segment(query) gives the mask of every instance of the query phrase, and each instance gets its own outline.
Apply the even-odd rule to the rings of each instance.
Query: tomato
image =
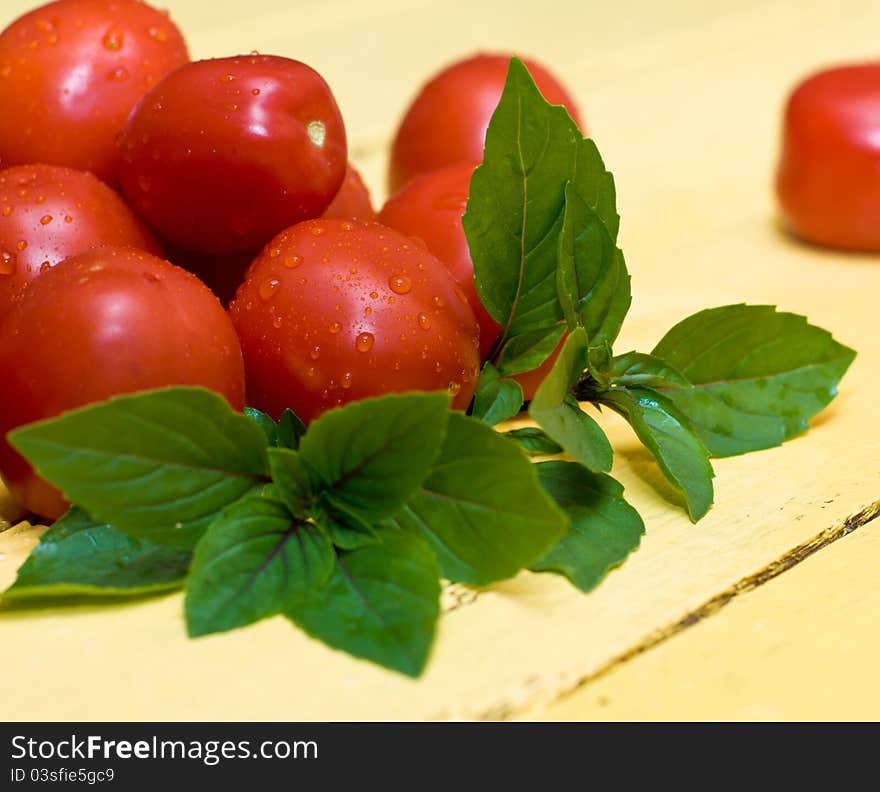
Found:
[[[831,69],[814,75],[799,85],[790,97],[785,111],[781,159],[777,180],[777,191],[785,222],[796,235],[816,244],[845,249],[880,250],[880,113],[880,64],[862,64]]]
[[[260,251],[226,254],[207,254],[171,247],[168,251],[168,260],[196,275],[214,293],[225,307],[229,304],[239,286],[243,283],[247,268]]]
[[[115,141],[136,101],[162,76],[189,60],[186,44],[179,31],[166,14],[135,0],[56,0],[21,17],[0,33],[0,119],[0,167],[39,162],[90,170],[105,181],[113,181],[118,157]]]
[[[346,169],[344,180],[341,187],[331,203],[323,213],[323,218],[355,219],[366,221],[376,220],[376,213],[373,207],[368,189],[360,173],[349,163]]]
[[[391,392],[449,389],[454,407],[464,410],[472,398],[479,365],[477,324],[470,306],[445,267],[428,251],[400,233],[376,223],[321,219],[295,225],[272,240],[252,265],[230,308],[244,354],[250,404],[276,417],[288,406],[307,422],[333,406]]]
[[[389,180],[389,190],[392,195],[417,175],[460,161],[482,162],[486,129],[501,96],[506,78],[510,54],[480,54],[448,66],[424,85],[407,110],[399,127],[392,145]],[[527,59],[525,63],[547,101],[565,106],[577,123],[580,116],[574,101],[562,85],[540,64]]]
[[[0,171],[0,321],[7,314],[13,304],[26,294],[32,281],[44,270],[73,255],[104,245],[130,246],[161,254],[158,243],[115,192],[91,174],[58,166],[24,165]]]
[[[461,220],[467,204],[471,176],[475,167],[474,163],[457,163],[417,177],[386,202],[380,212],[379,221],[418,240],[445,264],[468,299],[480,326],[480,346],[481,360],[485,360],[498,337],[501,327],[490,315],[480,300],[474,284],[473,265]],[[531,399],[558,356],[558,347],[547,361],[535,370],[519,374],[514,377],[522,385],[526,400]]]
[[[122,160],[119,173],[123,190],[134,207],[159,233],[181,247],[205,253],[234,253],[258,249],[283,229],[299,221],[321,216],[342,185],[347,159],[347,144],[342,118],[327,83],[307,65],[287,58],[257,55],[193,62],[173,72],[146,94],[131,115],[120,141]]]
[[[444,263],[467,297],[480,326],[480,358],[485,359],[500,331],[500,326],[489,314],[478,297],[474,283],[473,265],[462,223],[462,216],[466,208],[470,182],[475,164],[466,162],[452,165],[417,177],[386,202],[379,214],[379,222],[420,240],[438,259]]]
[[[5,440],[6,434],[15,427],[119,394],[177,384],[205,386],[223,395],[235,409],[243,409],[244,373],[240,347],[232,324],[216,298],[195,276],[141,250],[106,247],[73,256],[32,282],[28,299],[17,303],[0,328],[0,448],[0,475],[16,497],[30,510],[44,518],[55,519],[67,509],[62,495],[33,471],[27,462]]]
[[[524,401],[529,401],[533,399],[539,387],[550,372],[557,359],[568,336],[567,331],[561,339],[551,354],[545,360],[541,365],[534,369],[514,375],[512,378],[516,380],[522,388]]]

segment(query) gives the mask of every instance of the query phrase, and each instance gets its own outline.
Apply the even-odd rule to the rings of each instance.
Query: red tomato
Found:
[[[778,174],[777,191],[785,221],[794,234],[817,244],[844,249],[880,250],[880,90],[880,64],[863,64],[837,68],[818,73],[799,85],[790,98],[785,112],[781,160]]]
[[[471,176],[475,167],[474,163],[458,163],[417,177],[386,202],[379,215],[380,222],[419,240],[445,264],[468,299],[480,326],[480,346],[481,360],[485,360],[497,338],[501,328],[481,303],[474,284],[473,265],[461,219],[466,208]],[[561,343],[548,360],[535,370],[514,376],[523,388],[525,397],[529,401],[555,361],[561,347]]]
[[[7,314],[13,304],[26,294],[32,281],[44,270],[73,255],[104,245],[129,246],[161,255],[160,246],[117,194],[92,174],[56,166],[24,165],[0,171],[0,321]]]
[[[525,401],[529,401],[533,399],[539,387],[550,372],[558,357],[564,343],[568,336],[566,332],[556,347],[547,359],[538,367],[529,371],[514,375],[512,378],[516,380],[520,385],[523,391],[523,397]]]
[[[56,0],[21,17],[0,33],[0,119],[0,167],[41,161],[91,171],[104,180],[113,182],[118,154],[115,141],[136,101],[162,76],[189,60],[187,47],[179,31],[166,14],[135,0]]]
[[[272,240],[252,265],[229,310],[240,338],[245,361],[249,403],[277,417],[287,406],[308,422],[333,406],[392,392],[448,389],[453,396],[453,406],[464,410],[471,400],[478,371],[478,325],[465,298],[441,262],[410,239],[379,224],[322,219],[295,225]]]
[[[260,251],[228,254],[204,254],[172,247],[168,251],[167,257],[169,261],[195,274],[214,293],[224,306],[228,306],[238,288],[244,281],[247,268]]]
[[[474,283],[473,265],[462,223],[462,216],[466,208],[471,176],[475,167],[474,163],[458,163],[417,177],[386,202],[379,215],[381,223],[418,239],[439,259],[444,263],[467,297],[480,326],[480,347],[481,359],[485,359],[500,331],[500,326],[489,314],[478,297]]]
[[[67,509],[61,493],[40,478],[4,438],[12,428],[116,395],[175,384],[204,386],[222,394],[235,409],[243,409],[244,379],[241,351],[233,326],[214,295],[191,274],[140,250],[107,247],[93,250],[66,260],[33,282],[28,299],[17,304],[0,327],[0,380],[0,474],[11,491],[28,509],[45,518],[55,519]]]
[[[320,216],[341,187],[346,167],[347,149],[343,121],[329,88],[319,74],[304,64],[282,57],[256,55],[194,62],[174,71],[150,91],[133,111],[120,141],[122,156],[119,175],[124,192],[138,212],[162,235],[181,247],[207,253],[232,253],[258,249],[281,230],[301,220]]]
[[[370,221],[376,220],[376,213],[373,208],[369,192],[360,173],[349,163],[346,169],[345,177],[341,187],[335,197],[322,216],[326,218],[351,219]]]
[[[486,129],[503,91],[510,58],[507,54],[480,54],[446,67],[423,86],[405,114],[392,145],[389,182],[390,194],[395,193],[417,175],[460,161],[482,162]],[[561,84],[544,67],[532,60],[524,60],[544,97],[551,103],[564,105],[575,120],[579,123],[579,113],[574,101]]]

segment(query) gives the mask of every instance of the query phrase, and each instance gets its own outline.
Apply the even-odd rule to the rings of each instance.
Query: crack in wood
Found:
[[[715,614],[741,595],[751,592],[799,564],[817,552],[869,523],[880,515],[880,499],[836,525],[821,532],[805,542],[795,547],[757,572],[741,579],[727,589],[719,593],[678,620],[650,633],[636,645],[614,657],[594,671],[584,675],[550,697],[546,702],[548,706],[558,703],[644,653]],[[502,701],[476,715],[475,720],[486,721],[509,720],[531,709],[535,698],[525,703]]]

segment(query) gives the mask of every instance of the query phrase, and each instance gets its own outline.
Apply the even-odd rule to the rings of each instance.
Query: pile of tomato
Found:
[[[503,89],[509,55],[476,55],[449,66],[422,87],[399,126],[390,153],[389,200],[377,215],[361,176],[349,161],[345,124],[328,83],[309,65],[284,57],[255,53],[191,62],[183,35],[167,14],[137,0],[57,0],[23,15],[0,34],[0,409],[0,475],[25,507],[44,518],[57,518],[67,507],[61,494],[41,479],[4,439],[11,428],[120,394],[170,385],[198,385],[220,392],[236,410],[247,404],[277,417],[288,406],[306,421],[352,400],[407,390],[448,390],[454,408],[467,409],[481,365],[501,330],[478,300],[462,220],[472,171],[481,158],[486,128]],[[579,116],[570,95],[543,67],[529,60],[528,66],[546,98]],[[521,374],[527,398],[542,373]]]

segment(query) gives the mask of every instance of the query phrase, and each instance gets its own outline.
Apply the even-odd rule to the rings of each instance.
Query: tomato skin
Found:
[[[503,91],[510,58],[510,54],[479,54],[447,66],[422,87],[403,117],[392,145],[389,179],[389,192],[393,195],[415,176],[461,161],[482,162],[486,130]],[[545,98],[551,103],[565,105],[574,120],[580,124],[580,114],[572,97],[548,70],[533,60],[525,59],[525,63]]]
[[[484,307],[477,294],[474,282],[473,265],[462,223],[462,216],[466,208],[470,182],[476,164],[464,162],[455,164],[418,176],[385,203],[379,214],[380,222],[420,241],[439,259],[444,263],[467,297],[480,326],[480,347],[481,359],[485,359],[498,336],[501,328]]]
[[[0,328],[0,435],[0,474],[12,493],[30,510],[43,517],[55,520],[68,506],[58,490],[40,478],[4,438],[12,428],[119,394],[172,385],[201,385],[222,394],[237,411],[244,408],[244,374],[240,347],[232,324],[216,298],[193,275],[143,251],[106,246],[68,259],[33,282],[28,299],[17,304]]]
[[[240,338],[245,361],[249,403],[276,417],[288,406],[307,422],[334,406],[391,392],[451,389],[453,408],[466,409],[473,394],[478,370],[478,326],[468,303],[442,263],[422,247],[400,233],[376,223],[321,219],[298,224],[273,239],[252,265],[229,310]]]
[[[134,247],[159,255],[163,253],[157,241],[117,194],[92,174],[58,166],[24,165],[0,171],[0,322],[14,304],[26,295],[32,281],[44,270],[69,257],[99,246],[111,245]]]
[[[534,397],[539,387],[550,372],[557,359],[568,336],[567,331],[561,339],[553,351],[543,363],[535,369],[517,374],[512,377],[519,383],[523,391],[523,395],[524,401],[531,401]]]
[[[0,118],[8,119],[0,128],[0,167],[39,162],[91,171],[105,181],[113,183],[118,157],[115,141],[136,101],[163,75],[190,60],[182,34],[165,14],[137,0],[57,0],[25,14],[0,33]]]
[[[789,98],[784,117],[781,159],[777,175],[777,192],[785,223],[794,234],[810,242],[835,248],[872,251],[880,250],[880,75],[880,64],[860,64],[831,69],[817,73],[800,84]]]
[[[331,203],[324,212],[322,217],[368,221],[375,221],[378,217],[373,207],[369,191],[359,171],[348,163],[342,185]]]
[[[244,282],[246,271],[260,251],[227,254],[207,254],[171,247],[168,251],[167,259],[176,265],[193,273],[213,292],[224,306],[228,306],[240,285]]]
[[[145,95],[133,111],[119,142],[122,153],[119,175],[122,188],[133,207],[162,236],[184,248],[205,253],[235,253],[258,249],[284,228],[302,220],[321,216],[343,182],[347,159],[347,145],[343,122],[334,98],[322,76],[306,65],[286,58],[254,55],[192,62],[174,71]]]

